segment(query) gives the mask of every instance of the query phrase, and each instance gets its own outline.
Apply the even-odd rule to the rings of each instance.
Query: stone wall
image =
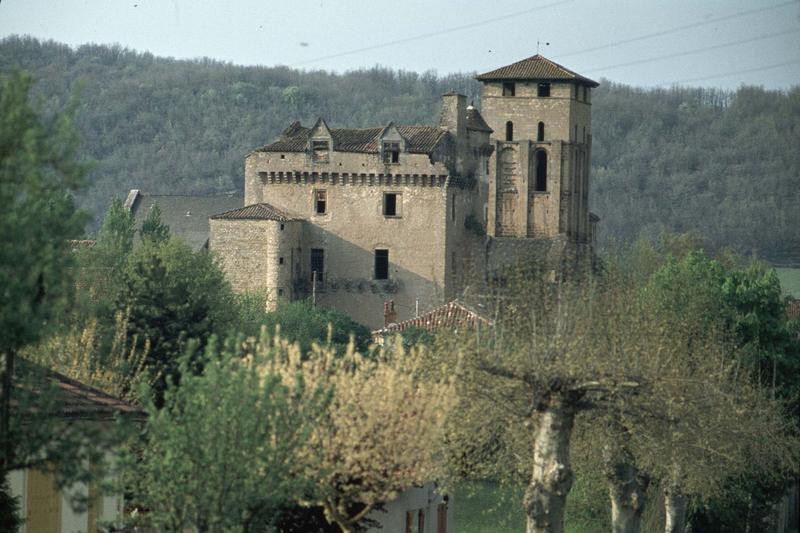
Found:
[[[280,299],[289,300],[294,298],[293,274],[300,266],[302,227],[302,221],[281,222],[269,220],[236,220],[210,219],[210,230],[209,249],[216,254],[226,275],[234,290],[238,292],[253,291],[267,291],[268,305],[272,310]]]

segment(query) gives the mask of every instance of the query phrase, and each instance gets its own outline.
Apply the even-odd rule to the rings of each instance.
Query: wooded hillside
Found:
[[[338,75],[321,71],[302,72],[285,67],[242,67],[211,60],[179,61],[107,46],[87,45],[74,50],[62,44],[14,37],[0,41],[0,73],[18,66],[28,70],[37,81],[36,90],[46,109],[59,109],[76,88],[80,88],[78,122],[86,158],[95,161],[88,188],[80,200],[98,219],[113,197],[136,187],[152,193],[209,193],[243,188],[243,159],[249,151],[274,139],[292,120],[311,123],[320,115],[332,126],[363,126],[389,123],[430,124],[437,122],[441,94],[452,89],[464,93],[478,105],[479,86],[470,73],[441,77],[431,72],[421,74],[376,67]],[[781,263],[800,262],[800,86],[784,92],[745,86],[734,92],[705,89],[644,90],[603,81],[593,98],[593,157],[592,210],[601,217],[599,241],[657,235],[662,229],[700,232],[715,247],[728,246]]]

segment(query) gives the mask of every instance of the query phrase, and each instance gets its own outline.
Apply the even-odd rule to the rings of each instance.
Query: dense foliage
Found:
[[[83,93],[78,121],[86,156],[97,161],[84,202],[97,216],[107,208],[111,197],[136,187],[153,193],[201,193],[240,189],[243,185],[243,158],[251,150],[270,141],[295,119],[308,123],[323,115],[331,126],[365,126],[389,123],[435,123],[442,93],[454,89],[477,101],[480,88],[470,73],[440,77],[433,73],[418,74],[377,67],[341,74],[318,71],[303,72],[283,67],[241,67],[211,60],[177,61],[108,46],[86,45],[73,50],[64,45],[11,36],[0,43],[0,72],[20,64],[39,80],[37,89],[48,109],[60,107],[75,85],[82,84]],[[797,262],[800,245],[800,190],[795,186],[800,175],[800,88],[783,92],[745,86],[732,93],[711,89],[637,89],[604,81],[593,95],[593,172],[592,209],[601,217],[599,242],[611,237],[629,240],[641,235],[652,238],[665,229],[676,231],[700,230],[715,248],[726,245],[779,262]]]

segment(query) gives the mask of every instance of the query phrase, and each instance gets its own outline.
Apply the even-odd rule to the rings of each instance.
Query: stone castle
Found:
[[[589,172],[591,148],[591,90],[599,84],[538,55],[477,76],[482,85],[481,111],[467,104],[465,96],[453,93],[443,95],[439,126],[389,125],[363,129],[330,128],[322,118],[309,128],[293,122],[276,141],[248,154],[245,164],[244,206],[210,217],[209,246],[218,256],[235,290],[267,290],[269,304],[313,296],[317,304],[342,311],[373,329],[384,325],[384,301],[394,300],[396,320],[405,320],[460,296],[472,275],[520,260],[527,253],[546,254],[551,262],[578,261],[591,256],[597,218],[588,211]]]

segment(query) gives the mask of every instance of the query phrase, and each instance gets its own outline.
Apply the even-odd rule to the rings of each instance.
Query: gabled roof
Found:
[[[161,211],[162,221],[169,226],[171,234],[181,237],[195,250],[203,248],[206,244],[209,237],[209,225],[208,220],[210,216],[243,206],[244,200],[240,192],[208,196],[192,195],[158,195],[143,193],[135,189],[129,194],[125,204],[131,211],[134,217],[136,227],[140,228],[152,206],[158,204]]]
[[[358,129],[354,128],[334,128],[329,130],[333,140],[333,150],[343,152],[376,153],[380,152],[380,139],[387,127],[379,127]],[[406,143],[406,151],[413,153],[431,154],[443,138],[450,134],[436,126],[401,125],[394,125]],[[306,152],[312,129],[303,127],[299,122],[294,122],[284,130],[278,140],[257,150],[263,152]]]
[[[46,392],[48,386],[41,386],[45,384],[53,387],[53,394],[55,394],[54,411],[41,411],[40,414],[62,418],[77,419],[102,420],[114,418],[117,414],[138,417],[143,417],[144,413],[141,409],[95,388],[54,371],[46,369],[37,364],[18,358],[16,362],[15,372],[24,373],[29,375],[40,374],[46,381],[38,384],[34,381],[28,383],[29,391],[36,397]],[[38,410],[35,405],[29,407]]]
[[[470,105],[466,110],[466,129],[471,130],[488,132],[489,133],[493,132],[493,131],[484,120],[477,109]]]
[[[302,220],[302,218],[275,207],[266,203],[257,203],[211,216],[210,218],[216,220],[268,220],[282,222],[286,222],[294,220]]]
[[[460,327],[465,327],[471,329],[477,329],[481,327],[493,327],[493,321],[481,315],[458,300],[454,300],[417,317],[388,325],[381,329],[372,332],[373,337],[402,332],[410,328],[417,328],[432,331],[443,329],[456,329]]]
[[[476,79],[480,81],[515,80],[571,81],[597,88],[598,83],[590,79],[580,75],[538,54],[511,64],[477,76]]]

